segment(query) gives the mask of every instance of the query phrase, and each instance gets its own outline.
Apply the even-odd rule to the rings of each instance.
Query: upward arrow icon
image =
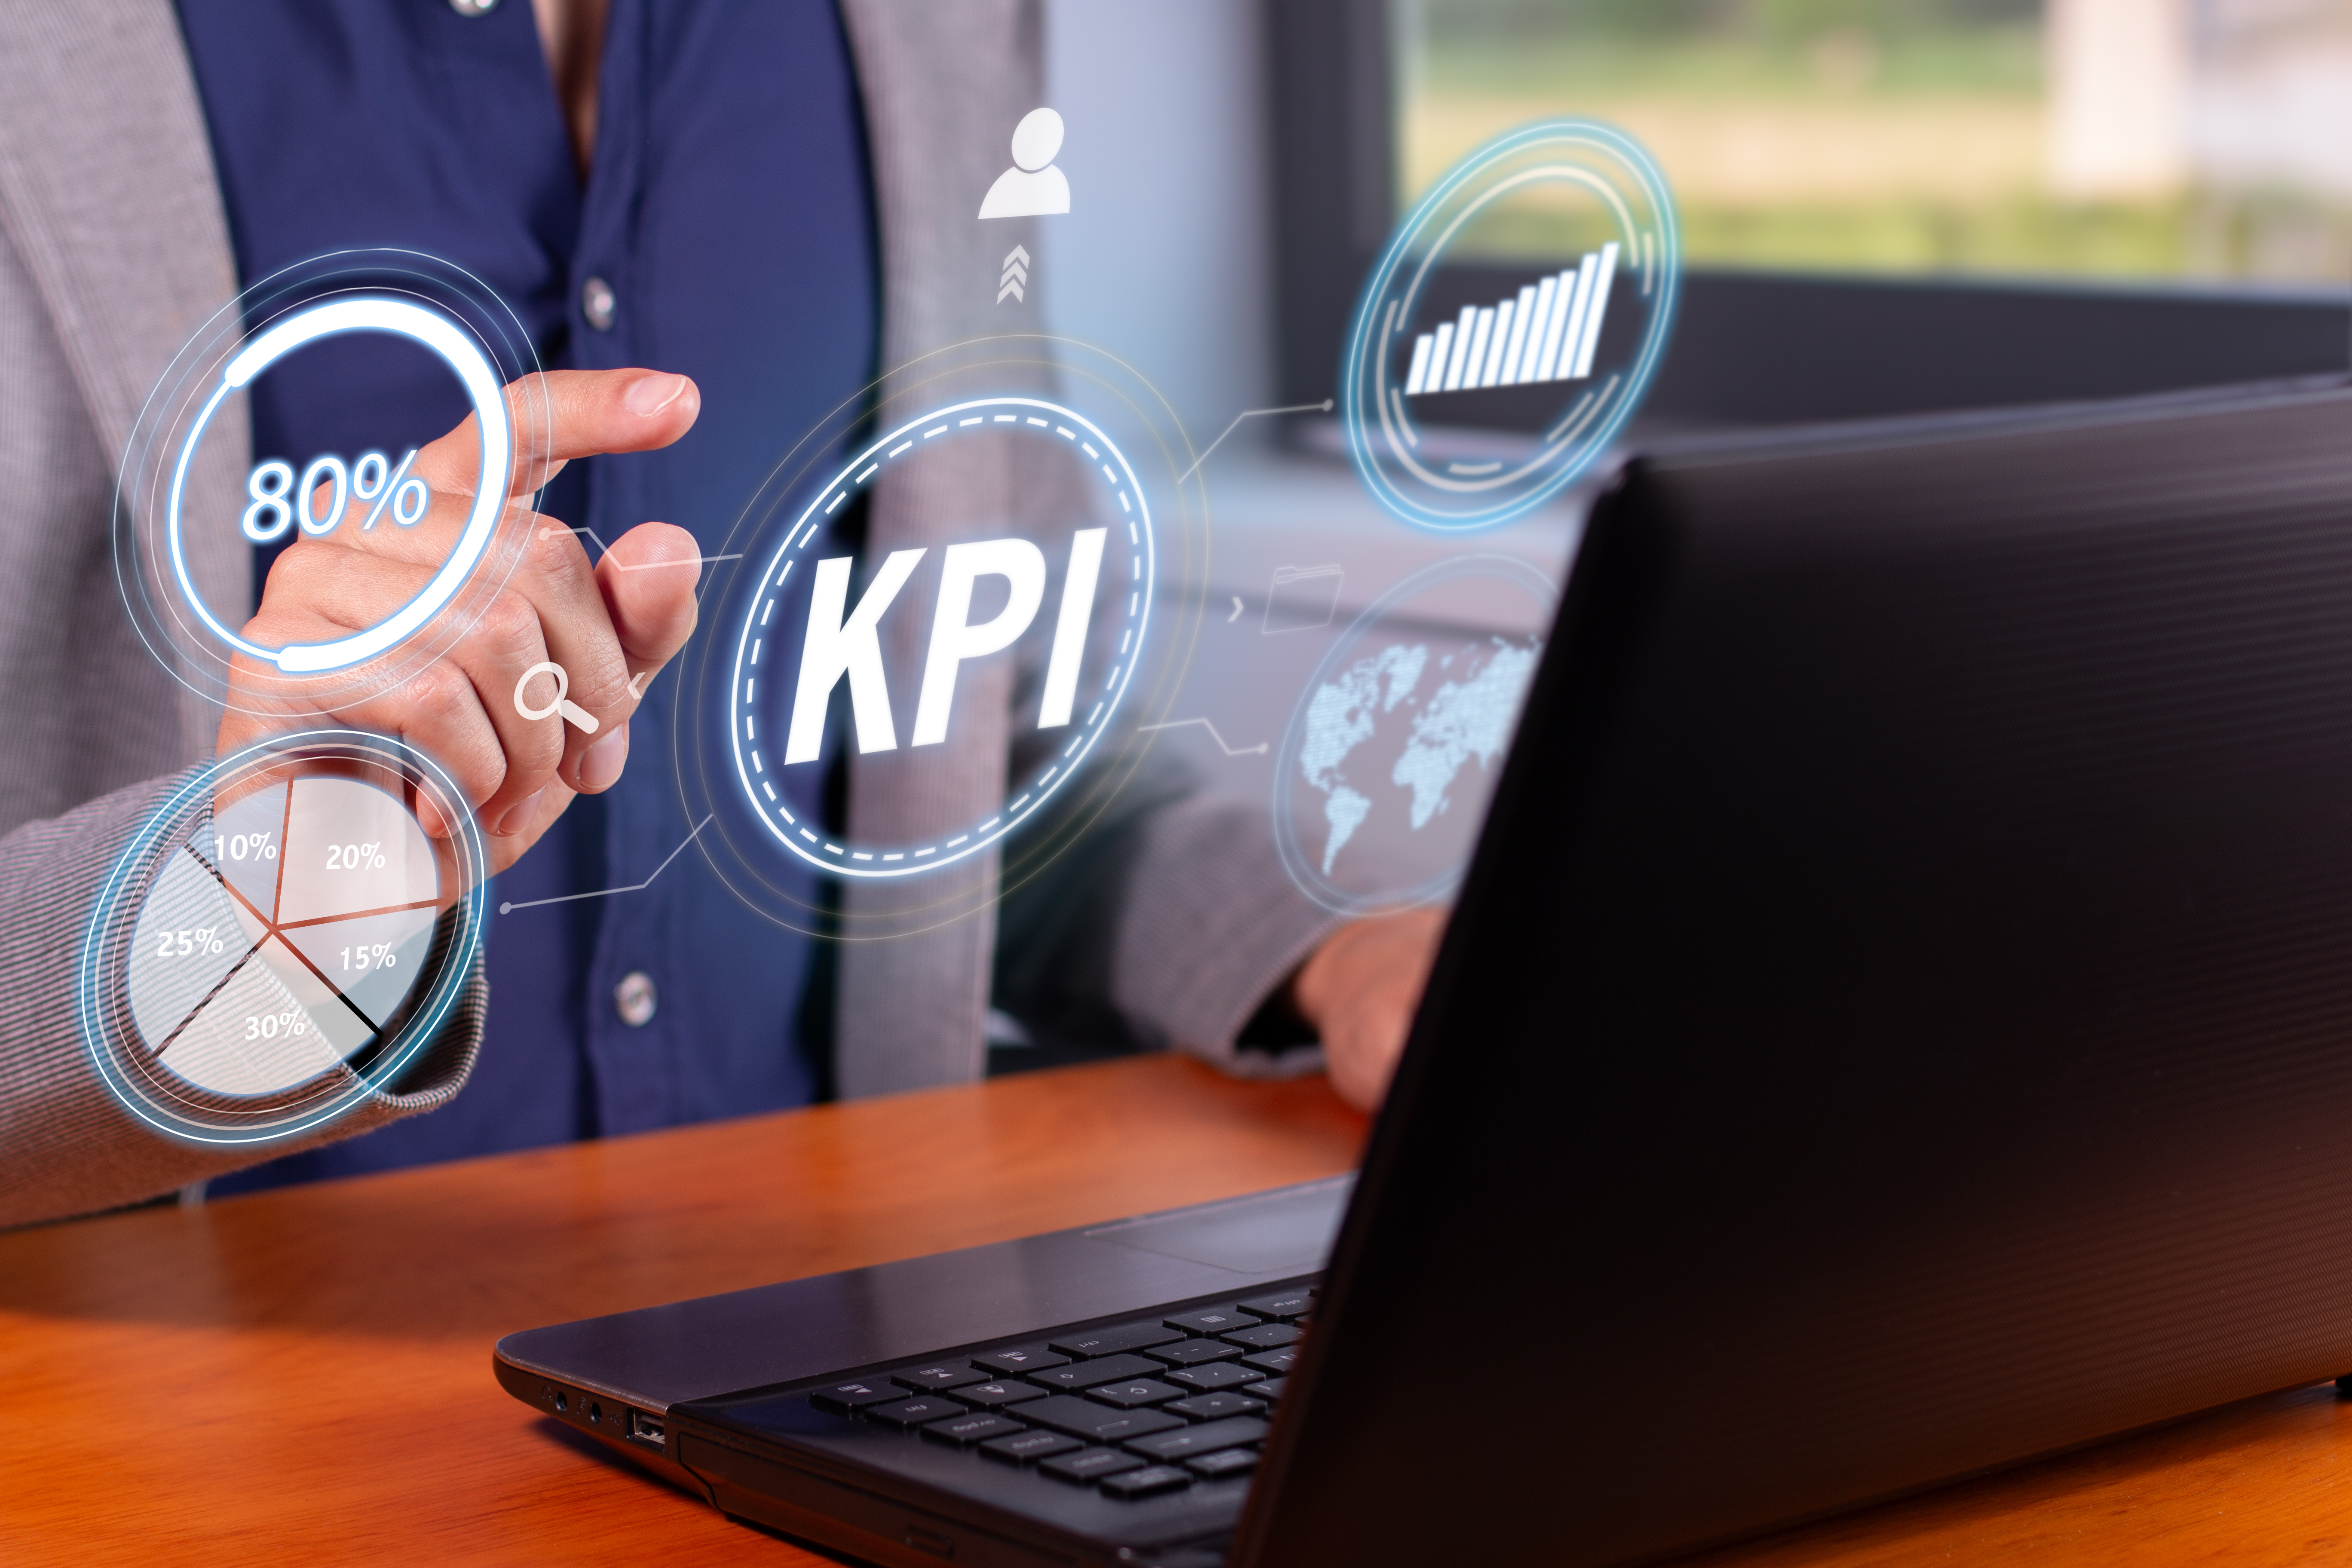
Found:
[[[1028,279],[1030,258],[1024,247],[1017,244],[1004,259],[997,302],[1001,305],[1008,295],[1025,303],[1025,284]]]

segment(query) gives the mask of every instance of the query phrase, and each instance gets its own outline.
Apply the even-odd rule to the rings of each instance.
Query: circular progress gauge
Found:
[[[173,462],[166,511],[167,545],[177,584],[202,623],[223,642],[289,675],[336,670],[383,654],[424,626],[455,599],[489,548],[506,502],[515,453],[499,374],[475,339],[445,313],[407,300],[377,294],[322,300],[293,310],[257,334],[223,364]],[[464,526],[448,555],[422,589],[402,607],[374,625],[328,642],[269,647],[251,642],[220,619],[191,578],[184,536],[184,498],[190,463],[220,405],[287,355],[315,342],[352,333],[381,333],[415,342],[437,355],[462,384],[476,421],[480,464]],[[331,532],[341,519],[347,478],[336,458],[311,464],[292,502],[255,487],[256,501],[300,512],[305,533]],[[332,476],[335,501],[320,528],[310,515],[314,476]],[[351,526],[373,527],[379,509],[353,509]],[[403,520],[410,527],[424,515],[420,500],[416,517]],[[289,482],[293,480],[290,465],[279,463]]]
[[[430,763],[399,742],[348,731],[328,731],[259,747],[201,774],[171,801],[116,868],[85,952],[84,1026],[102,1077],[135,1116],[198,1143],[249,1143],[284,1138],[321,1126],[399,1071],[438,1027],[462,983],[479,926],[478,899],[461,892],[478,884],[482,852],[454,792]],[[448,845],[429,840],[406,803],[417,792],[432,796],[445,819],[466,825]]]
[[[111,529],[116,579],[135,630],[166,670],[210,701],[287,723],[323,710],[339,712],[397,687],[441,657],[478,622],[530,543],[527,500],[510,494],[515,477],[546,471],[547,401],[535,349],[515,313],[469,272],[421,252],[383,249],[340,252],[291,266],[256,284],[205,321],[174,357],[142,405],[122,452]],[[316,640],[272,641],[251,616],[254,548],[289,546],[306,552],[328,546],[430,566],[407,596],[368,623]],[[257,397],[326,407],[356,438],[327,449],[256,450],[247,437],[247,405]],[[446,387],[461,395],[445,417],[466,416],[453,432],[423,409]]]

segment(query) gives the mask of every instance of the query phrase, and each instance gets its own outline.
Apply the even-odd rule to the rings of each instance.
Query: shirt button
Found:
[[[657,999],[656,988],[650,978],[641,971],[633,971],[625,976],[615,987],[614,994],[617,1013],[624,1022],[633,1027],[641,1027],[651,1020],[656,1010]]]
[[[449,0],[451,9],[461,16],[477,17],[484,16],[495,9],[499,0]]]
[[[616,297],[610,284],[601,278],[593,276],[583,282],[582,289],[582,307],[585,320],[592,328],[601,331],[610,329],[614,318]]]

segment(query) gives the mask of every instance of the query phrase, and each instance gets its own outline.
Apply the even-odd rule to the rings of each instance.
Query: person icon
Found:
[[[1066,214],[1070,209],[1070,190],[1065,174],[1052,163],[1064,141],[1065,128],[1060,115],[1050,108],[1040,107],[1023,117],[1010,139],[1014,168],[1006,170],[990,187],[977,216],[982,219]]]

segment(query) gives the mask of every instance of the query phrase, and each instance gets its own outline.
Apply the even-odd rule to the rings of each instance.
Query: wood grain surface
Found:
[[[495,1384],[490,1347],[516,1330],[1083,1224],[1328,1175],[1353,1166],[1365,1129],[1320,1080],[1241,1085],[1180,1058],[1148,1057],[982,1084],[278,1191],[186,1209],[161,1208],[0,1236],[0,1563],[587,1563],[824,1562],[742,1527],[535,1415]]]
[[[155,1209],[0,1237],[0,1563],[311,1563],[394,1559],[436,1563],[823,1562],[788,1543],[740,1527],[545,1421],[498,1390],[488,1366],[494,1340],[518,1329],[1062,1227],[1314,1178],[1353,1164],[1364,1130],[1318,1079],[1278,1085],[1235,1084],[1186,1061],[1160,1057],[277,1192],[188,1209]],[[2352,1418],[2325,1390],[2252,1402],[2141,1436],[1706,1556],[1706,1568],[1950,1563],[2339,1563],[2352,1560],[2352,1488],[2340,1487]]]

